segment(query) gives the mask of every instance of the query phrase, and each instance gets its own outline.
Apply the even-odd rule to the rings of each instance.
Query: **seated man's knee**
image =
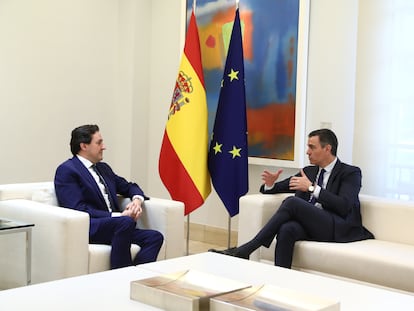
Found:
[[[121,217],[116,217],[112,218],[117,222],[117,230],[120,231],[132,231],[135,229],[136,225],[136,223],[131,217],[127,216],[119,216]]]
[[[295,204],[299,202],[303,202],[303,199],[300,198],[296,196],[291,196],[287,197],[287,198],[283,200],[282,205],[286,205]]]
[[[295,196],[291,196],[287,198],[281,204],[279,209],[288,209],[296,206],[303,203],[303,199],[299,198]]]
[[[161,232],[157,231],[154,230],[153,233],[152,238],[154,243],[159,244],[157,245],[162,245],[162,244],[164,240],[164,238]]]

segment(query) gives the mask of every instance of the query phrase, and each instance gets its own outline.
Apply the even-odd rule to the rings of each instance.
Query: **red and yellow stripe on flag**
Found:
[[[185,215],[189,214],[204,203],[211,190],[210,177],[208,171],[207,159],[208,153],[208,115],[199,41],[196,19],[193,10],[186,36],[185,45],[170,107],[159,158],[159,173],[162,181],[171,195],[172,199],[184,202],[185,206]]]

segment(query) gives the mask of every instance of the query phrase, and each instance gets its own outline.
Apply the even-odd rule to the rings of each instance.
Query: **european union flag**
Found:
[[[210,174],[214,188],[224,204],[231,217],[239,213],[239,198],[248,192],[248,156],[246,106],[244,72],[243,51],[241,30],[239,13],[239,9],[237,9],[232,31],[222,82],[216,114],[212,138],[210,144],[208,160]]]

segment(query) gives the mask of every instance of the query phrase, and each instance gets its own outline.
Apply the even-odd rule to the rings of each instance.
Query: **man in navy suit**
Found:
[[[74,209],[88,213],[90,217],[90,224],[89,237],[90,243],[107,244],[112,246],[111,255],[111,269],[155,261],[163,242],[163,235],[157,231],[140,229],[136,228],[136,221],[140,216],[144,207],[144,200],[149,199],[137,184],[128,181],[114,173],[108,164],[102,162],[105,146],[97,125],[84,125],[74,129],[71,134],[70,146],[73,157],[64,162],[57,168],[54,181],[57,198],[60,206]],[[117,193],[132,200],[122,212],[118,204]],[[137,244],[141,248],[135,259],[131,258],[130,248],[131,244]],[[120,212],[120,216],[113,216],[111,212]]]
[[[311,132],[308,136],[308,145],[307,154],[311,165],[305,167],[298,173],[280,182],[276,182],[282,172],[280,168],[275,174],[265,170],[262,175],[263,184],[260,189],[260,193],[269,194],[288,192],[296,193],[295,195],[284,200],[278,210],[252,240],[238,247],[231,248],[223,251],[211,250],[219,253],[248,259],[250,254],[261,246],[269,247],[276,235],[275,265],[289,268],[291,267],[295,241],[308,240],[330,242],[348,242],[372,238],[375,238],[369,231],[362,226],[359,198],[359,193],[361,186],[361,170],[357,167],[343,163],[336,157],[338,144],[336,135],[330,129],[319,129]]]

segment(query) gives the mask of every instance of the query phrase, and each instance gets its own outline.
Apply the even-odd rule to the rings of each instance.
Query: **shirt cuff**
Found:
[[[134,195],[132,198],[132,200],[138,199],[142,202],[144,202],[144,197],[140,195]]]
[[[313,196],[317,199],[319,198],[320,190],[321,192],[321,188],[318,184],[317,186],[316,184],[315,189],[313,193]]]

